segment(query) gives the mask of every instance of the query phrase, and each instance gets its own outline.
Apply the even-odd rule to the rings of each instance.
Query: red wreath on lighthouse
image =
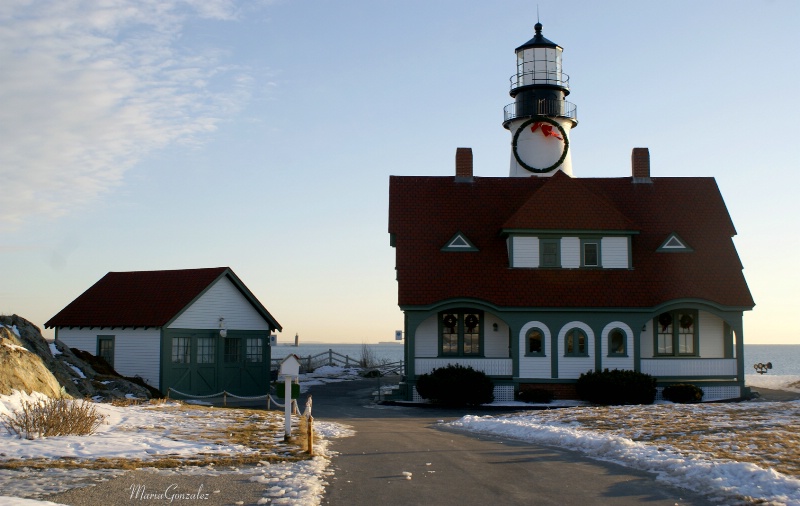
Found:
[[[530,128],[532,133],[536,132],[537,129],[541,128],[542,136],[549,137],[554,137],[560,140],[564,140],[559,133],[554,130],[552,125],[542,122],[535,122]]]

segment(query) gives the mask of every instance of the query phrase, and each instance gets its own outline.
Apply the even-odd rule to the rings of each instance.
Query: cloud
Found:
[[[224,62],[225,54],[220,50],[205,49],[193,51],[180,42],[185,23],[198,18],[219,21],[236,20],[235,3],[223,0],[4,0],[0,5],[0,196],[0,229],[17,227],[32,216],[60,216],[120,184],[125,172],[151,151],[176,143],[197,143],[248,100],[251,82],[245,69]]]

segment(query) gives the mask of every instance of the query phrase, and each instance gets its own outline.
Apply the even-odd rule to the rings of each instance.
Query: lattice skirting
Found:
[[[711,401],[734,399],[741,397],[741,392],[739,386],[704,386],[701,384],[699,385],[703,390],[704,394],[703,399],[704,402]],[[662,387],[657,388],[656,400],[658,401],[663,400],[662,393],[664,388]]]
[[[514,401],[514,387],[511,385],[494,385],[494,391],[495,401]],[[418,394],[415,386],[413,392],[413,401],[422,403],[427,401]]]

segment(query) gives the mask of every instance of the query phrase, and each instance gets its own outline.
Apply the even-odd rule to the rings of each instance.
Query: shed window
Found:
[[[241,339],[239,338],[226,337],[224,341],[224,363],[236,363],[241,361]]]
[[[181,363],[186,364],[190,363],[190,347],[191,337],[174,337],[172,340],[172,344],[171,359],[172,363]]]
[[[97,356],[103,358],[110,366],[114,367],[114,336],[97,336]]]
[[[246,362],[263,362],[263,338],[247,338],[246,343]]]
[[[211,364],[215,363],[215,339],[208,337],[200,337],[197,341],[197,364]]]

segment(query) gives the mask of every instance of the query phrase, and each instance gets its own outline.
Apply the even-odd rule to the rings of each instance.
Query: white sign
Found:
[[[401,330],[396,330],[395,335],[395,339],[398,341],[402,341],[403,337],[403,331]]]
[[[273,334],[272,333],[269,337],[269,346],[276,346],[277,344],[277,335]]]

